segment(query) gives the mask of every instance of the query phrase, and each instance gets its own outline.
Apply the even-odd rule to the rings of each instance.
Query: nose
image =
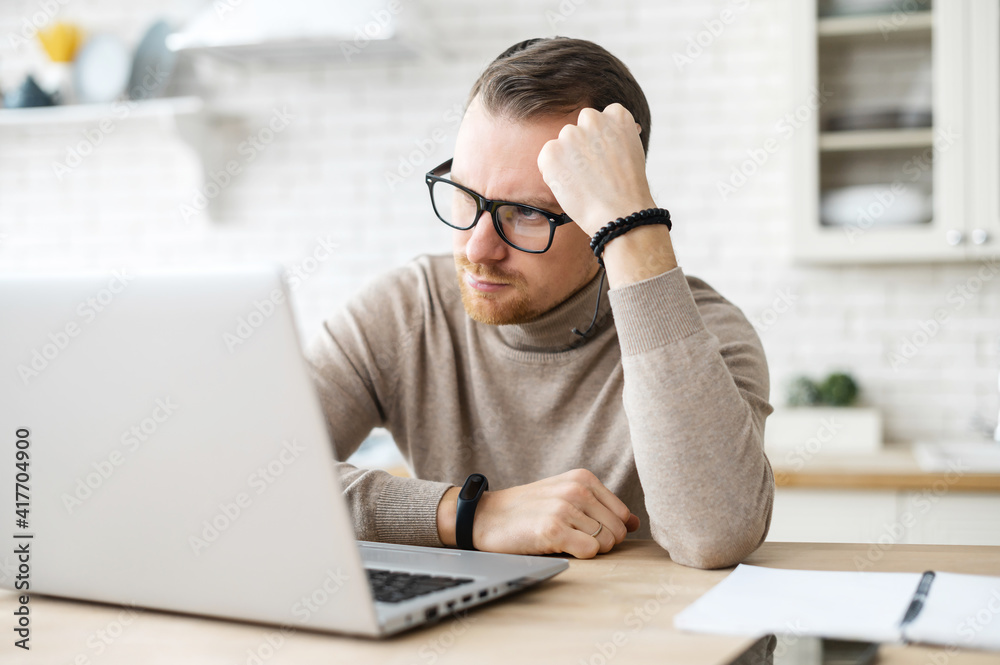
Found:
[[[465,255],[471,263],[490,264],[496,263],[504,259],[511,248],[500,238],[494,227],[492,217],[488,211],[483,211],[476,225],[468,231],[456,231],[456,233],[466,236],[464,240],[465,244]]]

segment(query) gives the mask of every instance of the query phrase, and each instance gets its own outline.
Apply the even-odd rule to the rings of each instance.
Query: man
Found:
[[[455,546],[458,490],[471,473],[485,474],[491,488],[477,502],[467,537],[478,550],[527,554],[562,552],[583,558],[609,551],[627,536],[653,538],[679,563],[706,568],[729,566],[741,560],[762,543],[770,522],[774,480],[762,446],[769,388],[766,361],[756,333],[739,310],[698,279],[684,276],[676,261],[667,224],[646,224],[616,236],[603,247],[607,286],[589,240],[610,221],[655,207],[644,172],[651,120],[643,92],[623,63],[602,48],[588,41],[559,38],[525,41],[510,48],[489,65],[471,91],[452,160],[427,175],[434,211],[453,230],[453,256],[423,256],[371,283],[330,320],[308,351],[338,459],[346,459],[375,426],[386,426],[417,477],[403,478],[338,463],[359,539],[436,546]]]

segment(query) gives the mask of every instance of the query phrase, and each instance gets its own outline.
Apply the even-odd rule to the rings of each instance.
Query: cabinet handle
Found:
[[[946,234],[946,241],[949,245],[954,246],[961,244],[964,240],[964,234],[961,230],[955,229],[949,229]]]
[[[989,233],[984,229],[974,229],[971,233],[971,238],[972,242],[976,245],[981,245],[985,243],[989,240]]]

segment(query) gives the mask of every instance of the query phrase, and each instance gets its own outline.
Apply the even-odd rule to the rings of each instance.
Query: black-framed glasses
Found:
[[[425,175],[434,211],[438,218],[447,225],[459,230],[469,230],[477,224],[484,211],[490,212],[496,232],[504,242],[518,250],[530,253],[543,253],[549,249],[557,227],[573,221],[567,214],[555,213],[528,205],[514,202],[490,200],[467,188],[442,177],[450,172],[453,160],[449,159]]]

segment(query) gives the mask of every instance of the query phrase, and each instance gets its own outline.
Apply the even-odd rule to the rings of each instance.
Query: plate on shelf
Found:
[[[896,182],[843,187],[827,190],[822,194],[820,204],[820,219],[824,225],[845,226],[853,225],[894,226],[927,223],[933,218],[931,193],[921,186]]]
[[[118,98],[125,89],[131,70],[131,59],[125,45],[116,37],[109,35],[97,35],[86,42],[77,56],[74,67],[74,83],[77,99],[80,103],[108,103]]]
[[[174,31],[166,21],[160,20],[152,24],[139,43],[134,56],[127,90],[130,99],[139,100],[155,98],[161,96],[169,82],[176,66],[177,54],[166,47],[166,38]]]

